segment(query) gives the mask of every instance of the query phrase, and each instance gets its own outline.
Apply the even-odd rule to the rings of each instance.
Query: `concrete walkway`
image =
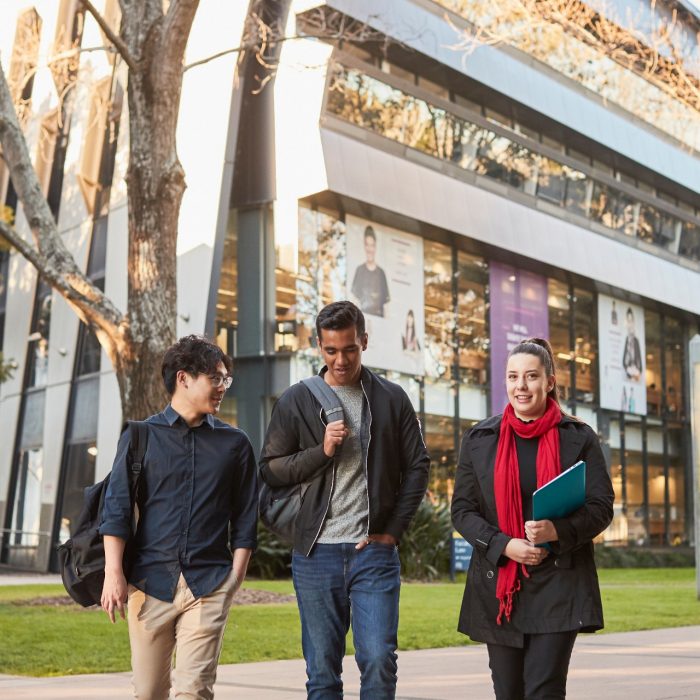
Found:
[[[569,676],[568,697],[574,700],[668,700],[700,698],[700,627],[690,627],[628,633],[581,635],[575,647]],[[493,697],[485,647],[480,645],[462,648],[399,652],[399,682],[397,700],[487,700]],[[303,660],[294,660],[220,666],[216,688],[216,700],[303,700],[305,676]],[[4,700],[74,700],[85,698],[105,700],[131,697],[129,674],[122,673],[41,679],[22,677],[0,676],[0,697]],[[359,698],[358,674],[353,658],[345,660],[345,697]]]

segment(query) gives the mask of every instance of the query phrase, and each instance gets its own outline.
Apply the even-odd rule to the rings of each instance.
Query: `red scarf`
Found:
[[[525,538],[519,468],[516,447],[515,434],[524,438],[540,437],[536,460],[537,488],[546,484],[561,472],[558,426],[562,416],[560,406],[552,399],[548,398],[545,413],[538,419],[527,423],[519,420],[510,404],[505,409],[500,428],[494,474],[494,490],[499,529],[504,533],[515,538]],[[499,568],[496,591],[499,604],[497,624],[501,625],[503,613],[510,622],[514,596],[521,586],[518,576],[518,563],[509,559],[506,565]],[[521,565],[522,575],[529,578],[525,565]]]

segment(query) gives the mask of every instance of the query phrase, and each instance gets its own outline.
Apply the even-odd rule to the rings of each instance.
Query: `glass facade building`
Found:
[[[563,409],[592,425],[600,437],[615,490],[615,518],[599,540],[605,546],[686,547],[695,543],[689,343],[700,331],[700,176],[698,107],[686,92],[670,91],[663,81],[670,53],[652,74],[630,56],[602,49],[596,32],[572,33],[570,23],[536,21],[536,31],[520,35],[512,4],[454,0],[327,0],[316,5],[296,0],[269,5],[304,38],[278,46],[266,67],[251,54],[208,61],[187,72],[177,146],[189,181],[182,205],[178,251],[178,334],[207,333],[234,357],[234,381],[219,416],[245,430],[258,449],[275,399],[291,384],[321,368],[314,322],[320,307],[347,297],[365,308],[370,338],[365,364],[405,388],[419,418],[432,461],[428,498],[437,505],[451,500],[461,437],[473,424],[504,409],[504,361],[509,348],[528,335],[548,337],[554,349]],[[52,546],[66,539],[80,507],[82,488],[108,473],[122,422],[116,377],[96,339],[15,253],[0,252],[0,350],[19,365],[12,379],[0,386],[0,516],[3,521],[1,563],[43,570],[55,567]],[[32,143],[35,152],[54,154],[51,167],[40,164],[63,235],[94,283],[125,306],[128,229],[124,184],[128,155],[128,134],[121,107],[125,85],[117,64],[105,59],[88,78],[90,99],[76,105],[50,143]],[[197,56],[231,48],[244,33],[245,3],[201,4],[191,42]],[[37,79],[21,94],[27,124],[55,123],[55,98],[35,93],[47,82]],[[72,22],[64,6],[56,19],[17,4],[17,21],[32,27],[32,43],[45,41],[57,22]],[[700,30],[697,15],[678,9],[675,61],[698,65],[684,38]],[[0,202],[17,209],[17,196],[0,160]],[[474,49],[464,37],[488,35],[498,21],[503,38]],[[633,29],[610,15],[597,27],[625,38]],[[367,275],[368,245],[383,275]],[[83,30],[95,41],[99,31],[87,16]],[[595,3],[572,3],[585,19]],[[650,48],[636,43],[637,59]]]

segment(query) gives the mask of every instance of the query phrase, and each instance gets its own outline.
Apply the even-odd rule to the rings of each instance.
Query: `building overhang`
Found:
[[[420,161],[427,157],[416,151],[402,156],[387,152],[329,128],[321,128],[321,137],[328,187],[333,192],[469,238],[473,240],[596,281],[600,288],[614,293],[618,290],[695,314],[700,314],[700,275],[697,270],[688,268],[630,244],[580,226],[541,210],[509,199],[506,188],[499,194],[465,182]]]

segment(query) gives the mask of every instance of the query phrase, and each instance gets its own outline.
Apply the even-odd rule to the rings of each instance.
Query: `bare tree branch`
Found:
[[[112,29],[101,14],[96,9],[90,0],[80,0],[81,4],[92,16],[98,24],[107,38],[112,44],[132,71],[136,72],[138,69],[138,63],[131,54],[127,46],[122,40]]]
[[[115,47],[111,46],[97,46],[93,47],[87,47],[83,48],[79,47],[74,48],[55,54],[46,60],[47,65],[69,58],[72,58],[80,54],[104,51],[104,52],[117,54],[119,53]],[[25,78],[25,80],[33,76],[35,72]]]
[[[11,172],[13,182],[36,244],[32,246],[14,228],[4,221],[0,221],[0,235],[12,244],[39,272],[78,312],[80,317],[92,325],[115,333],[123,319],[123,315],[85,275],[78,267],[59,233],[30,158],[25,139],[19,123],[4,72],[0,64],[0,141],[3,151],[3,156]]]
[[[171,0],[164,22],[164,32],[163,36],[164,46],[163,57],[166,62],[176,60],[181,63],[194,19],[200,0]]]

